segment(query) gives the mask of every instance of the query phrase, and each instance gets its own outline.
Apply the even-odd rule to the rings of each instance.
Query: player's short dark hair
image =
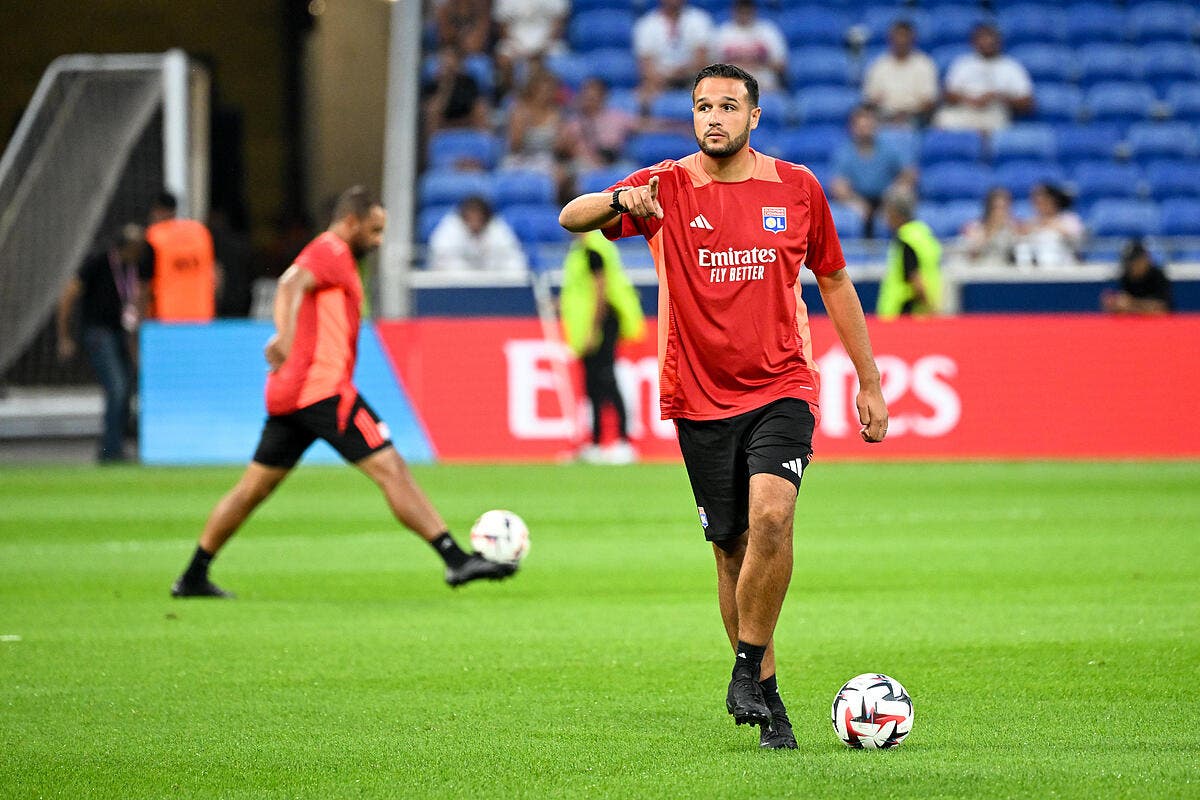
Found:
[[[693,86],[693,95],[697,86],[705,78],[730,78],[742,81],[746,88],[752,108],[757,107],[759,102],[759,85],[756,79],[747,71],[735,65],[719,63],[706,66],[697,73]]]
[[[334,221],[339,220],[348,215],[352,215],[360,220],[366,218],[374,207],[381,205],[379,201],[365,186],[355,185],[344,191],[336,200],[333,209],[332,217]]]
[[[162,191],[155,197],[154,204],[155,207],[172,212],[176,212],[178,204],[176,197],[171,193],[167,191]]]

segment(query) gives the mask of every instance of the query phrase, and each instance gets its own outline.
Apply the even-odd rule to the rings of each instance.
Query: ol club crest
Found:
[[[786,207],[762,207],[762,220],[764,230],[773,233],[784,232],[787,228]]]

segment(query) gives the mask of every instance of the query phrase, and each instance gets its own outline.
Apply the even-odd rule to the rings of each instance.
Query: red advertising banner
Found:
[[[827,318],[813,318],[814,353],[820,367],[822,420],[813,446],[819,458],[1200,457],[1200,426],[1189,424],[1187,411],[1200,395],[1200,315],[1154,318],[1039,316],[970,316],[922,321],[869,322],[890,414],[889,434],[884,444],[868,446],[861,441],[855,406],[856,376]],[[425,319],[378,324],[379,335],[440,460],[542,460],[560,458],[574,451],[591,424],[579,370],[562,344],[546,340],[536,319]],[[642,343],[621,347],[617,375],[628,407],[631,437],[643,459],[678,458],[673,425],[658,418],[657,361],[652,334]]]

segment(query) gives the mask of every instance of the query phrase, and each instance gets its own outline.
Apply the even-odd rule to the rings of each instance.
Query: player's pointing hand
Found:
[[[622,203],[631,215],[638,217],[649,217],[653,216],[659,219],[663,218],[663,210],[657,199],[658,194],[659,176],[655,175],[650,178],[648,185],[635,187],[622,194],[621,199]]]

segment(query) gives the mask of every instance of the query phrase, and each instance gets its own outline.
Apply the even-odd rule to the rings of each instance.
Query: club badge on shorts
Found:
[[[702,506],[698,506],[697,509],[701,525],[706,530],[708,526],[708,519],[705,510]]]
[[[764,230],[773,233],[784,232],[787,228],[786,207],[762,207],[762,217]]]

